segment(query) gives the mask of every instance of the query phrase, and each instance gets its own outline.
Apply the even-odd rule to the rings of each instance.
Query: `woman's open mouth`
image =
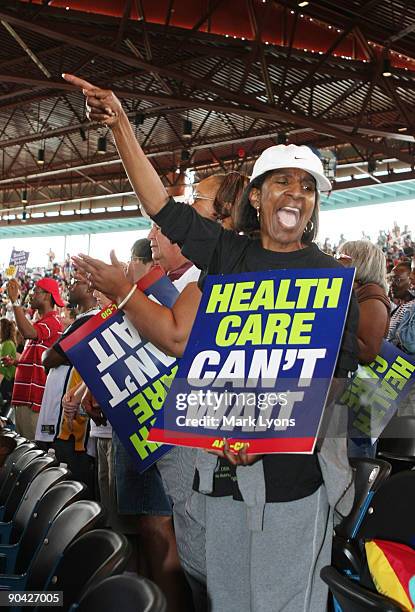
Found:
[[[298,223],[300,219],[300,209],[293,207],[283,207],[277,210],[276,215],[281,226],[285,228],[290,229],[294,228]]]

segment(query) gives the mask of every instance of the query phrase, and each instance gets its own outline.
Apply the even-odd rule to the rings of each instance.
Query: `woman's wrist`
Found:
[[[130,299],[137,288],[138,287],[134,284],[129,283],[122,286],[119,291],[115,301],[118,307],[118,308],[122,308]]]
[[[109,126],[115,138],[118,135],[122,134],[125,130],[125,128],[131,128],[130,123],[128,117],[125,112],[122,108],[119,113],[118,121],[115,123]]]

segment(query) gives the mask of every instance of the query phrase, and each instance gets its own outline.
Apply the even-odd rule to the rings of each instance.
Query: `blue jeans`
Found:
[[[163,486],[162,480],[158,469],[155,463],[142,474],[140,474],[133,459],[113,431],[113,444],[115,475],[118,511],[120,514],[133,515],[153,515],[168,516],[172,514],[172,506]]]

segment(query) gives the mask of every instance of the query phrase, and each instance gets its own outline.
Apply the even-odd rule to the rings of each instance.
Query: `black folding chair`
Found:
[[[0,469],[1,469],[8,456],[14,451],[17,445],[16,438],[15,436],[11,435],[11,433],[7,433],[1,432],[0,437]]]
[[[54,486],[45,493],[34,510],[22,533],[17,530],[13,532],[10,544],[0,546],[0,558],[3,562],[2,573],[7,575],[12,574],[25,574],[29,567],[38,548],[46,536],[51,524],[62,511],[76,501],[85,498],[86,486],[78,481],[65,481]]]
[[[371,499],[366,512],[355,534],[355,540],[351,543],[357,543],[353,549],[346,548],[345,556],[349,555],[348,560],[351,566],[356,568],[355,577],[352,570],[348,577],[361,578],[366,572],[367,568],[363,551],[363,543],[368,540],[379,539],[403,543],[415,549],[415,522],[413,518],[415,503],[415,471],[407,470],[393,475],[382,483]],[[359,608],[345,608],[345,612],[352,612],[359,611]],[[365,588],[356,581],[352,580],[352,584]],[[361,609],[378,609],[373,607]]]
[[[28,440],[22,436],[16,431],[13,429],[9,427],[5,427],[0,430],[1,435],[6,435],[14,437],[17,439],[22,440],[26,442],[28,442]]]
[[[78,605],[71,608],[71,612],[101,612],[105,609],[105,612],[140,612],[166,612],[167,606],[165,598],[161,591],[154,583],[147,579],[142,577],[136,577],[125,575],[119,575],[107,578],[95,585],[95,587],[87,591],[80,601]]]
[[[0,471],[0,490],[14,465],[21,455],[22,455],[30,450],[37,448],[34,442],[23,442],[25,443],[15,445],[17,446],[12,453],[8,455]]]
[[[359,576],[361,563],[361,556],[357,541],[359,530],[373,498],[376,492],[388,478],[392,469],[389,463],[381,459],[359,458],[349,459],[355,475],[355,496],[352,511],[335,528],[335,534],[333,542],[332,564],[340,571],[350,576]]]
[[[4,522],[11,521],[17,510],[28,488],[33,480],[43,471],[50,467],[58,465],[57,459],[49,455],[44,455],[36,458],[27,465],[22,471],[10,493],[4,508],[3,519]]]
[[[19,446],[24,443],[30,443],[30,441],[16,433],[15,437],[14,438],[16,442],[16,446]]]
[[[381,487],[377,490],[370,503],[368,510],[363,519],[356,535],[358,539],[367,540],[375,538],[399,542],[415,548],[415,522],[414,518],[415,498],[415,471],[407,470],[393,475],[383,483]]]
[[[54,574],[59,559],[71,542],[84,533],[103,523],[105,519],[105,511],[99,503],[87,500],[81,500],[75,502],[63,510],[55,519],[47,532],[46,536],[38,547],[26,573],[18,575],[0,575],[0,588],[5,587],[14,591],[42,591]]]
[[[44,456],[44,452],[35,448],[25,453],[17,459],[16,463],[14,464],[2,486],[0,492],[0,521],[3,521],[4,514],[7,502],[17,481],[18,481],[24,469],[37,457]]]
[[[402,470],[411,469],[415,466],[415,416],[398,416],[392,418],[380,437],[377,446],[377,452],[378,456],[391,462],[394,473]]]
[[[20,438],[16,432],[10,431],[11,430],[7,431],[3,430],[0,430],[0,442],[4,439],[9,439],[14,441],[15,443],[15,448],[17,445],[17,440]],[[20,439],[24,440],[26,439],[22,438]]]
[[[79,601],[81,595],[104,578],[120,573],[125,569],[131,551],[130,546],[126,537],[108,529],[95,529],[82,535],[69,545],[67,549],[63,552],[53,575],[46,586],[44,591],[63,591],[63,603],[62,612],[67,612],[73,603]],[[48,612],[49,608],[38,607],[37,612]]]
[[[373,592],[338,572],[333,566],[326,566],[321,571],[321,578],[329,587],[335,601],[335,612],[401,612],[406,609],[402,607],[398,603],[378,593]]]
[[[41,498],[51,487],[61,481],[69,479],[70,473],[66,467],[60,466],[49,467],[43,471],[34,478],[25,492],[18,509],[12,520],[8,522],[0,523],[0,544],[16,543],[20,538]],[[33,461],[40,461],[44,458],[41,457]]]

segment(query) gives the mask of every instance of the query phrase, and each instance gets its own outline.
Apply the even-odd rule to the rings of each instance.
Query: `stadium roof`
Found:
[[[2,0],[0,7],[0,208],[3,212],[0,227],[19,225],[19,213],[9,219],[8,209],[22,208],[22,192],[27,191],[26,211],[52,203],[60,210],[75,198],[89,202],[88,209],[103,205],[98,196],[112,196],[121,209],[117,216],[124,216],[123,202],[131,190],[110,137],[104,153],[98,154],[98,138],[107,136],[106,128],[86,122],[82,96],[59,77],[63,71],[74,72],[100,85],[113,88],[121,98],[139,139],[169,189],[180,191],[185,168],[194,168],[198,179],[212,172],[236,169],[249,173],[253,162],[263,148],[284,140],[317,148],[337,162],[337,181],[330,202],[350,200],[340,192],[365,183],[357,175],[364,174],[378,194],[380,182],[388,185],[383,193],[391,192],[390,183],[415,180],[414,164],[415,40],[415,4],[408,0],[311,0],[306,4],[297,0],[19,0]],[[44,151],[44,164],[39,164],[39,150]]]

